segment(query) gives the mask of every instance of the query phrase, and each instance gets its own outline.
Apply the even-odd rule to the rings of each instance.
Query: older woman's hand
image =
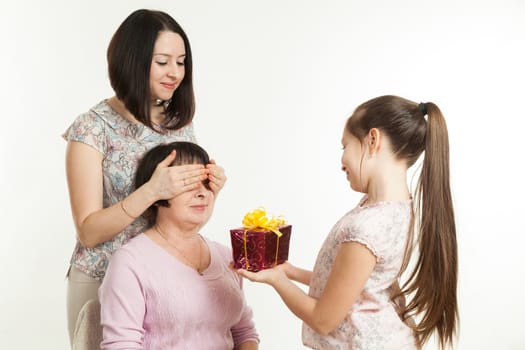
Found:
[[[224,169],[220,166],[216,164],[215,160],[211,159],[209,164],[205,167],[209,172],[208,177],[209,181],[209,185],[216,197],[218,193],[223,187],[227,179]]]

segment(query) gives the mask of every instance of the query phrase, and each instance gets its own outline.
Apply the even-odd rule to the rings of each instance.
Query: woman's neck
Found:
[[[136,124],[140,123],[129,110],[128,110],[123,102],[115,96],[113,96],[105,101],[111,106],[113,110],[124,118],[132,123]],[[165,118],[164,111],[164,106],[156,106],[152,105],[150,112],[151,120],[153,124],[161,125]]]
[[[168,220],[157,220],[155,226],[159,227],[161,231],[165,233],[166,237],[167,237],[175,241],[185,240],[194,237],[199,234],[199,231],[202,225],[183,225],[172,222]]]

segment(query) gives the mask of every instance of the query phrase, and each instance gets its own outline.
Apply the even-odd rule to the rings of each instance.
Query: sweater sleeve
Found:
[[[144,330],[143,325],[145,314],[145,298],[141,278],[139,277],[138,268],[134,263],[133,256],[123,249],[119,249],[113,254],[104,279],[99,290],[99,297],[101,305],[101,324],[103,328],[103,340],[101,344],[101,350],[134,349],[143,349]]]
[[[241,344],[248,341],[254,341],[259,343],[259,335],[255,327],[252,308],[247,304],[243,289],[242,288],[242,278],[236,274],[233,274],[233,278],[238,279],[238,283],[243,297],[243,305],[244,305],[239,322],[232,327],[231,330],[233,340],[236,347]],[[231,261],[231,252],[230,248],[225,250],[227,259],[227,261]]]
[[[259,336],[255,327],[253,319],[253,311],[249,306],[245,304],[241,317],[240,321],[235,325],[231,329],[232,336],[235,346],[248,341],[254,341],[259,343]]]

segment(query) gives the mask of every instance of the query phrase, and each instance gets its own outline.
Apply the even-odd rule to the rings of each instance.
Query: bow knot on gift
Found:
[[[243,221],[244,230],[243,237],[243,243],[244,253],[246,264],[246,269],[250,269],[250,264],[248,254],[247,240],[248,242],[247,232],[251,230],[256,231],[272,231],[277,237],[277,241],[275,253],[275,260],[274,264],[277,264],[278,260],[279,246],[279,240],[283,235],[278,228],[286,224],[286,221],[280,216],[269,219],[266,215],[266,210],[262,206],[248,213],[244,216]]]
[[[266,215],[266,210],[262,207],[260,207],[246,214],[243,219],[243,225],[245,229],[250,230],[255,230],[259,229],[264,230],[269,230],[276,234],[279,238],[283,234],[277,229],[287,222],[280,216],[269,219]]]

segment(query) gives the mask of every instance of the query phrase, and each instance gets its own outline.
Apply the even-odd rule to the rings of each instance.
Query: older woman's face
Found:
[[[200,229],[209,219],[213,211],[215,197],[213,192],[200,181],[197,188],[183,193],[169,200],[170,207],[159,207],[157,222],[160,219],[170,221],[184,230]]]

